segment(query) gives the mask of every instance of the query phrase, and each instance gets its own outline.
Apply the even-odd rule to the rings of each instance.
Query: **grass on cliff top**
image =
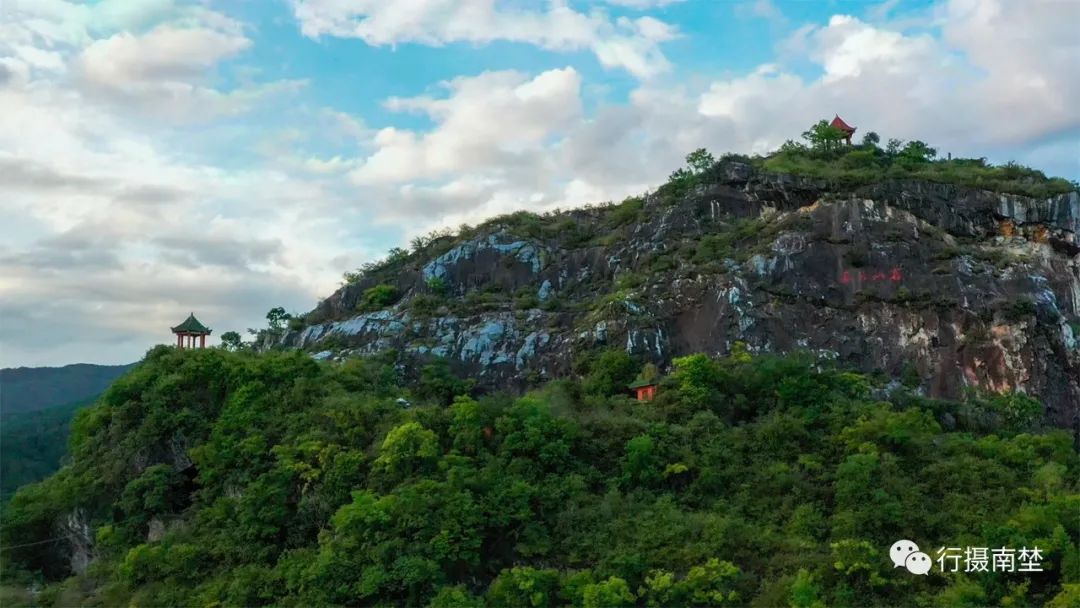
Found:
[[[860,145],[841,149],[832,153],[820,154],[808,149],[780,151],[762,159],[755,160],[754,164],[769,172],[797,175],[820,179],[846,187],[854,187],[892,180],[920,180],[957,185],[996,192],[1042,198],[1068,193],[1077,190],[1076,184],[1059,177],[1050,178],[1040,171],[1014,163],[997,166],[988,164],[984,159],[910,159],[891,155],[880,149]]]

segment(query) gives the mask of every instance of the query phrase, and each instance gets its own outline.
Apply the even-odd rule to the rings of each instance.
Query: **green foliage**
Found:
[[[793,174],[822,179],[842,187],[854,187],[892,179],[915,179],[954,184],[994,191],[1037,197],[1045,197],[1077,191],[1076,185],[1062,178],[1048,178],[1041,172],[1012,162],[997,167],[987,164],[984,159],[937,159],[937,150],[924,142],[916,140],[906,142],[891,138],[883,151],[877,147],[881,139],[875,132],[867,132],[860,146],[845,146],[841,144],[842,134],[822,119],[803,134],[810,146],[788,141],[761,163],[767,171]]]
[[[416,294],[409,302],[409,310],[417,316],[422,317],[433,315],[437,312],[439,308],[445,304],[445,299],[437,295],[427,294]]]
[[[1026,430],[1039,420],[1042,416],[1043,411],[1042,406],[1038,401],[1021,393],[1009,392],[994,395],[987,400],[988,409],[1002,417],[1006,428],[1013,430]]]
[[[791,586],[790,599],[790,606],[793,608],[825,608],[825,604],[820,600],[821,590],[814,575],[804,568],[800,568]]]
[[[433,294],[441,296],[447,294],[448,286],[445,280],[441,277],[431,277],[426,282],[426,286]]]
[[[274,307],[266,315],[269,330],[277,332],[281,330],[288,321],[292,319],[292,315],[286,312],[283,307]]]
[[[644,205],[644,200],[639,197],[629,197],[620,204],[612,207],[607,213],[607,223],[612,227],[618,227],[636,222],[640,218]]]
[[[1020,297],[1012,301],[1002,308],[1002,314],[1005,319],[1014,322],[1026,320],[1034,316],[1037,310],[1034,300],[1027,297]]]
[[[630,607],[634,606],[635,595],[630,590],[626,581],[621,578],[613,576],[604,581],[586,586],[583,592],[583,608],[611,608]]]
[[[424,472],[434,465],[438,455],[438,440],[435,434],[416,422],[408,422],[391,430],[386,437],[380,449],[380,455],[373,463],[375,470],[381,471],[394,478],[402,479],[416,473]]]
[[[666,606],[1073,605],[1080,554],[1080,461],[1070,433],[1038,427],[1039,405],[1021,395],[979,398],[965,404],[872,394],[869,379],[807,357],[756,357],[740,346],[721,360],[697,354],[678,359],[654,402],[642,403],[600,392],[639,368],[620,356],[602,355],[578,363],[587,381],[560,380],[520,397],[476,394],[444,364],[433,363],[420,381],[404,385],[394,353],[332,365],[316,363],[302,353],[253,353],[160,347],[72,422],[70,463],[45,481],[22,488],[2,510],[3,579],[10,589],[42,583],[34,602],[47,605]],[[894,570],[887,549],[900,536],[925,545],[1041,547],[1045,572],[1017,583],[998,577],[915,577]],[[85,575],[71,575],[67,540],[54,541],[58,524],[75,516],[88,524],[97,558]],[[148,541],[151,521],[166,522],[164,534]],[[947,413],[955,419],[956,430],[943,430],[937,419]]]
[[[77,411],[90,405],[91,401],[81,401],[72,404],[25,412],[3,412],[0,416],[0,503],[11,496],[20,486],[43,479],[60,468],[61,460],[66,455],[70,424]]]
[[[456,396],[469,394],[475,382],[470,379],[462,379],[452,373],[447,362],[441,358],[424,366],[421,370],[419,381],[416,386],[415,391],[418,397],[436,402],[445,405],[450,403]]]
[[[343,274],[342,285],[358,284],[365,279],[385,274],[403,265],[410,257],[409,251],[396,247],[389,250],[385,258],[364,263],[355,271],[348,271]],[[442,236],[425,245],[429,245],[444,238]]]
[[[629,383],[633,381],[638,366],[625,350],[606,350],[600,353],[589,365],[589,371],[583,383],[583,387],[586,392],[597,395],[606,395],[625,394]]]
[[[845,133],[838,128],[831,126],[827,120],[819,120],[800,136],[808,142],[812,151],[820,153],[833,151],[838,148],[846,137]]]
[[[240,333],[233,331],[229,331],[221,334],[220,338],[222,346],[225,350],[236,351],[242,349],[242,343]]]
[[[699,148],[686,156],[686,161],[688,168],[691,173],[696,175],[704,173],[713,167],[716,162],[712,154],[703,148]]]
[[[362,311],[373,311],[381,309],[394,303],[399,297],[399,293],[396,287],[386,284],[380,284],[364,290],[358,305],[358,309]]]
[[[701,182],[706,175],[715,165],[716,161],[712,154],[702,147],[686,155],[686,167],[677,169],[670,175],[668,183],[663,186],[660,191],[663,195],[677,197],[682,196],[688,189]]]

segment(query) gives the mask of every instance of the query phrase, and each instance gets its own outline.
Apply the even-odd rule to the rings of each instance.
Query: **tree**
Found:
[[[912,163],[923,163],[928,162],[934,158],[937,153],[936,149],[930,147],[924,142],[918,140],[914,140],[907,143],[899,152],[899,159]]]
[[[274,331],[278,331],[282,329],[285,323],[292,318],[292,315],[288,314],[283,307],[276,307],[269,310],[266,316],[270,329]]]
[[[625,392],[629,383],[633,380],[635,373],[635,365],[632,358],[625,350],[607,350],[591,363],[590,371],[583,384],[587,393],[606,396]]]
[[[897,156],[904,142],[902,140],[894,138],[890,138],[887,143],[886,150],[886,154],[891,157]]]
[[[821,120],[813,125],[806,131],[802,134],[802,138],[808,141],[812,149],[817,152],[825,152],[833,150],[839,147],[841,141],[846,138],[846,134],[838,128],[832,126],[825,120]]]
[[[699,175],[710,169],[716,162],[712,154],[708,152],[705,148],[700,148],[687,155],[685,159],[690,171],[693,175]]]
[[[220,338],[222,346],[225,350],[235,351],[240,350],[242,347],[241,335],[234,331],[228,331],[221,334]]]
[[[380,449],[380,455],[374,462],[374,467],[378,470],[382,470],[399,479],[420,471],[433,464],[439,453],[437,435],[416,422],[408,422],[393,429],[388,433]]]
[[[634,606],[635,596],[624,579],[613,576],[604,581],[585,586],[583,596],[583,608],[614,608]]]
[[[875,148],[876,149],[880,141],[880,137],[877,133],[873,131],[868,131],[864,136],[862,140],[862,146],[869,148]]]

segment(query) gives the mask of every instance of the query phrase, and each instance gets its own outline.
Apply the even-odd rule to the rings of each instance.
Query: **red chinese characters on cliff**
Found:
[[[867,282],[882,282],[886,281],[893,282],[899,282],[903,280],[902,271],[900,267],[892,267],[887,275],[884,271],[879,270],[875,271],[858,270],[858,276],[860,283]],[[848,285],[853,279],[852,272],[844,269],[839,280],[841,284]]]

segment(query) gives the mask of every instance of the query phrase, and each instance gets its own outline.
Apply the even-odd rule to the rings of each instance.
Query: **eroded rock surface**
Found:
[[[631,221],[613,225],[611,210],[580,209],[543,220],[560,229],[541,233],[510,221],[448,244],[425,259],[413,260],[388,275],[372,276],[338,290],[307,316],[311,325],[280,337],[279,345],[304,348],[327,359],[394,349],[414,357],[443,356],[483,383],[521,388],[532,382],[570,373],[575,354],[596,347],[621,348],[665,366],[673,357],[693,352],[726,354],[738,340],[754,351],[783,352],[804,349],[864,370],[917,379],[921,390],[932,397],[959,397],[966,387],[1033,394],[1046,404],[1049,420],[1070,427],[1080,406],[1080,193],[1035,199],[926,182],[889,182],[847,191],[793,176],[757,174],[750,166],[732,162],[723,167],[721,182],[700,186],[675,200],[647,195]],[[403,297],[385,310],[356,312],[366,288],[389,281]],[[436,310],[420,310],[418,297],[437,302]]]

